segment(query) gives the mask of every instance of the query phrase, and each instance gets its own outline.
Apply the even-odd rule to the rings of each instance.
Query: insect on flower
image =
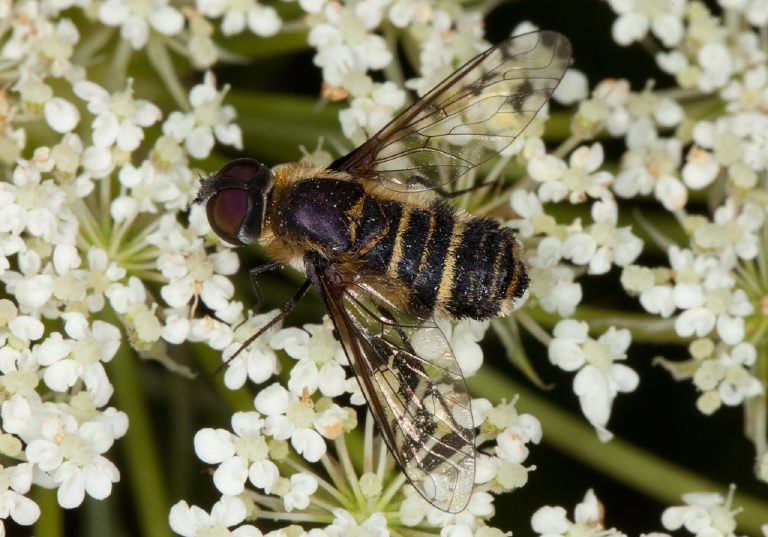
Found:
[[[288,314],[312,286],[321,295],[370,409],[395,460],[418,492],[437,508],[453,513],[465,509],[473,489],[476,456],[475,431],[466,384],[449,345],[433,318],[488,319],[511,312],[528,287],[521,247],[511,231],[492,219],[471,216],[440,198],[451,196],[442,189],[508,146],[523,130],[554,92],[570,61],[571,43],[559,33],[541,31],[509,38],[470,60],[355,150],[324,168],[302,163],[281,164],[272,170],[251,159],[236,159],[202,182],[196,202],[206,202],[209,225],[224,241],[239,246],[259,242],[273,261],[249,271],[255,288],[257,274],[287,264],[305,273],[307,279],[280,314],[248,340],[242,348]]]

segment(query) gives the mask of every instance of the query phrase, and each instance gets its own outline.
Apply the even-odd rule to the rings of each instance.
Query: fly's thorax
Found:
[[[300,252],[316,252],[328,261],[344,263],[352,261],[370,248],[388,228],[379,204],[373,196],[368,195],[364,186],[347,175],[319,168],[298,164],[282,166],[275,169],[275,186],[269,200],[265,229],[261,242],[270,256],[282,261],[289,259],[293,262]],[[317,174],[307,178],[306,174]]]

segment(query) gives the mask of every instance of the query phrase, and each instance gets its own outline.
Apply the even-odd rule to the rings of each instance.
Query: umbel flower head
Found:
[[[254,400],[255,411],[235,413],[231,429],[203,429],[195,436],[195,450],[202,461],[214,466],[213,481],[224,501],[236,497],[246,505],[252,519],[298,521],[319,525],[329,535],[350,531],[359,524],[367,530],[389,535],[390,529],[428,525],[436,528],[451,526],[471,531],[483,526],[494,513],[492,494],[512,490],[526,484],[529,467],[523,466],[529,452],[526,444],[540,442],[541,426],[532,415],[517,413],[513,403],[493,406],[485,399],[473,400],[473,412],[478,431],[478,442],[486,447],[479,454],[474,488],[466,510],[457,514],[449,514],[429,504],[407,481],[396,465],[383,438],[374,434],[374,425],[370,414],[358,425],[359,387],[352,377],[342,381],[351,395],[352,407],[341,407],[318,388],[310,392],[306,386],[299,395],[276,383],[261,390]],[[327,324],[304,326],[309,337],[291,348],[299,358],[292,371],[306,369],[306,356],[314,356],[313,365],[326,366],[325,359],[337,363],[334,355],[346,361]],[[171,525],[178,531],[196,517],[184,501],[171,511]],[[352,460],[360,457],[349,449],[347,437],[352,435],[362,442],[362,468],[358,470]]]
[[[479,452],[475,483],[467,509],[453,516],[432,506],[410,486],[396,465],[383,438],[375,434],[371,415],[364,413],[364,424],[357,423],[363,401],[358,384],[345,367],[347,361],[328,321],[324,325],[305,325],[303,329],[283,329],[261,344],[285,349],[295,361],[290,372],[291,379],[316,379],[312,386],[290,382],[287,388],[276,382],[261,389],[253,402],[254,410],[233,414],[231,429],[202,429],[195,437],[195,450],[202,461],[213,466],[213,483],[224,496],[237,496],[249,505],[257,518],[294,520],[288,513],[302,511],[301,520],[318,524],[359,519],[362,512],[373,516],[384,511],[397,517],[391,520],[377,519],[384,529],[394,523],[408,527],[427,523],[439,528],[448,523],[475,527],[494,513],[491,494],[518,488],[526,483],[529,468],[523,465],[528,455],[527,443],[538,443],[541,438],[540,424],[532,415],[517,413],[513,403],[493,406],[484,398],[473,401],[473,417],[478,430],[477,440],[483,451]],[[359,457],[349,450],[347,436],[362,438],[362,468],[358,469],[351,461]],[[465,331],[455,329],[451,343],[460,347],[472,336]],[[174,517],[193,516],[179,503],[172,512],[171,523],[178,524]],[[351,406],[342,406],[331,399],[347,392]]]

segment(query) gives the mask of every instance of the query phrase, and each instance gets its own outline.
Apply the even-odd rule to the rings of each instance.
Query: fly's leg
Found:
[[[481,183],[468,188],[452,192],[447,191],[443,187],[429,183],[433,182],[422,177],[414,175],[407,179],[405,183],[407,186],[422,185],[426,187],[426,189],[431,190],[440,196],[449,199],[451,199],[484,187],[493,185],[497,183],[497,181],[490,181]]]
[[[253,268],[248,271],[255,297],[255,304],[249,311],[249,317],[255,315],[261,308],[264,302],[260,287],[257,280],[257,276],[262,273],[281,266],[281,263],[273,261]],[[235,331],[241,327],[247,320],[245,319],[235,327]]]
[[[260,336],[279,322],[283,320],[296,306],[300,300],[307,292],[311,286],[310,280],[306,280],[291,299],[284,307],[282,311],[273,318],[252,335],[238,348],[236,352],[221,365],[213,374],[213,376],[217,375],[220,371]]]
[[[257,276],[260,274],[281,266],[281,263],[274,261],[253,268],[249,270],[249,275],[253,289],[256,301],[254,306],[250,310],[252,315],[255,315],[260,309],[264,302],[260,287],[257,280]]]

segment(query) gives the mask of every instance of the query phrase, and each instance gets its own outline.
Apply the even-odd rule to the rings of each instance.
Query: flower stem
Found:
[[[488,367],[483,367],[474,376],[467,378],[467,383],[473,396],[482,396],[496,402],[515,393],[519,394],[520,398],[516,405],[519,412],[531,413],[540,420],[544,433],[544,441],[563,453],[625,485],[654,499],[672,505],[679,503],[682,494],[692,491],[721,491],[727,489],[727,485],[706,478],[615,437],[610,443],[600,443],[594,431],[585,420],[559,408],[536,392]],[[737,492],[734,504],[745,508],[739,519],[741,531],[755,535],[761,534],[761,524],[765,523],[764,514],[768,512],[768,500]]]
[[[345,496],[351,496],[351,491],[346,482],[342,473],[340,465],[337,460],[326,453],[321,459],[320,461],[331,478],[338,492]]]
[[[347,482],[351,484],[354,496],[360,506],[365,506],[365,501],[360,488],[358,477],[353,464],[349,456],[349,452],[346,445],[345,439],[345,435],[341,435],[335,439],[335,443],[337,450],[337,454],[342,466],[347,474]]]
[[[34,525],[34,534],[39,535],[44,535],[48,537],[64,537],[64,523],[63,510],[59,505],[57,499],[57,491],[53,489],[47,489],[40,487],[34,489],[34,499],[41,511],[41,515]]]
[[[369,412],[366,415],[364,434],[364,446],[363,473],[373,473],[373,452],[374,454],[373,445],[373,421]]]
[[[405,483],[407,479],[404,473],[398,472],[395,478],[389,485],[376,504],[376,509],[382,510],[390,501]]]
[[[106,365],[110,378],[115,379],[115,405],[128,415],[130,426],[125,437],[121,442],[122,451],[130,477],[123,477],[133,488],[133,501],[137,508],[142,535],[157,537],[172,535],[168,523],[168,515],[170,503],[161,467],[158,447],[151,429],[146,399],[142,397],[143,389],[138,376],[136,355],[125,342],[125,337],[124,342],[113,359]],[[119,325],[118,319],[107,319],[114,324]]]

